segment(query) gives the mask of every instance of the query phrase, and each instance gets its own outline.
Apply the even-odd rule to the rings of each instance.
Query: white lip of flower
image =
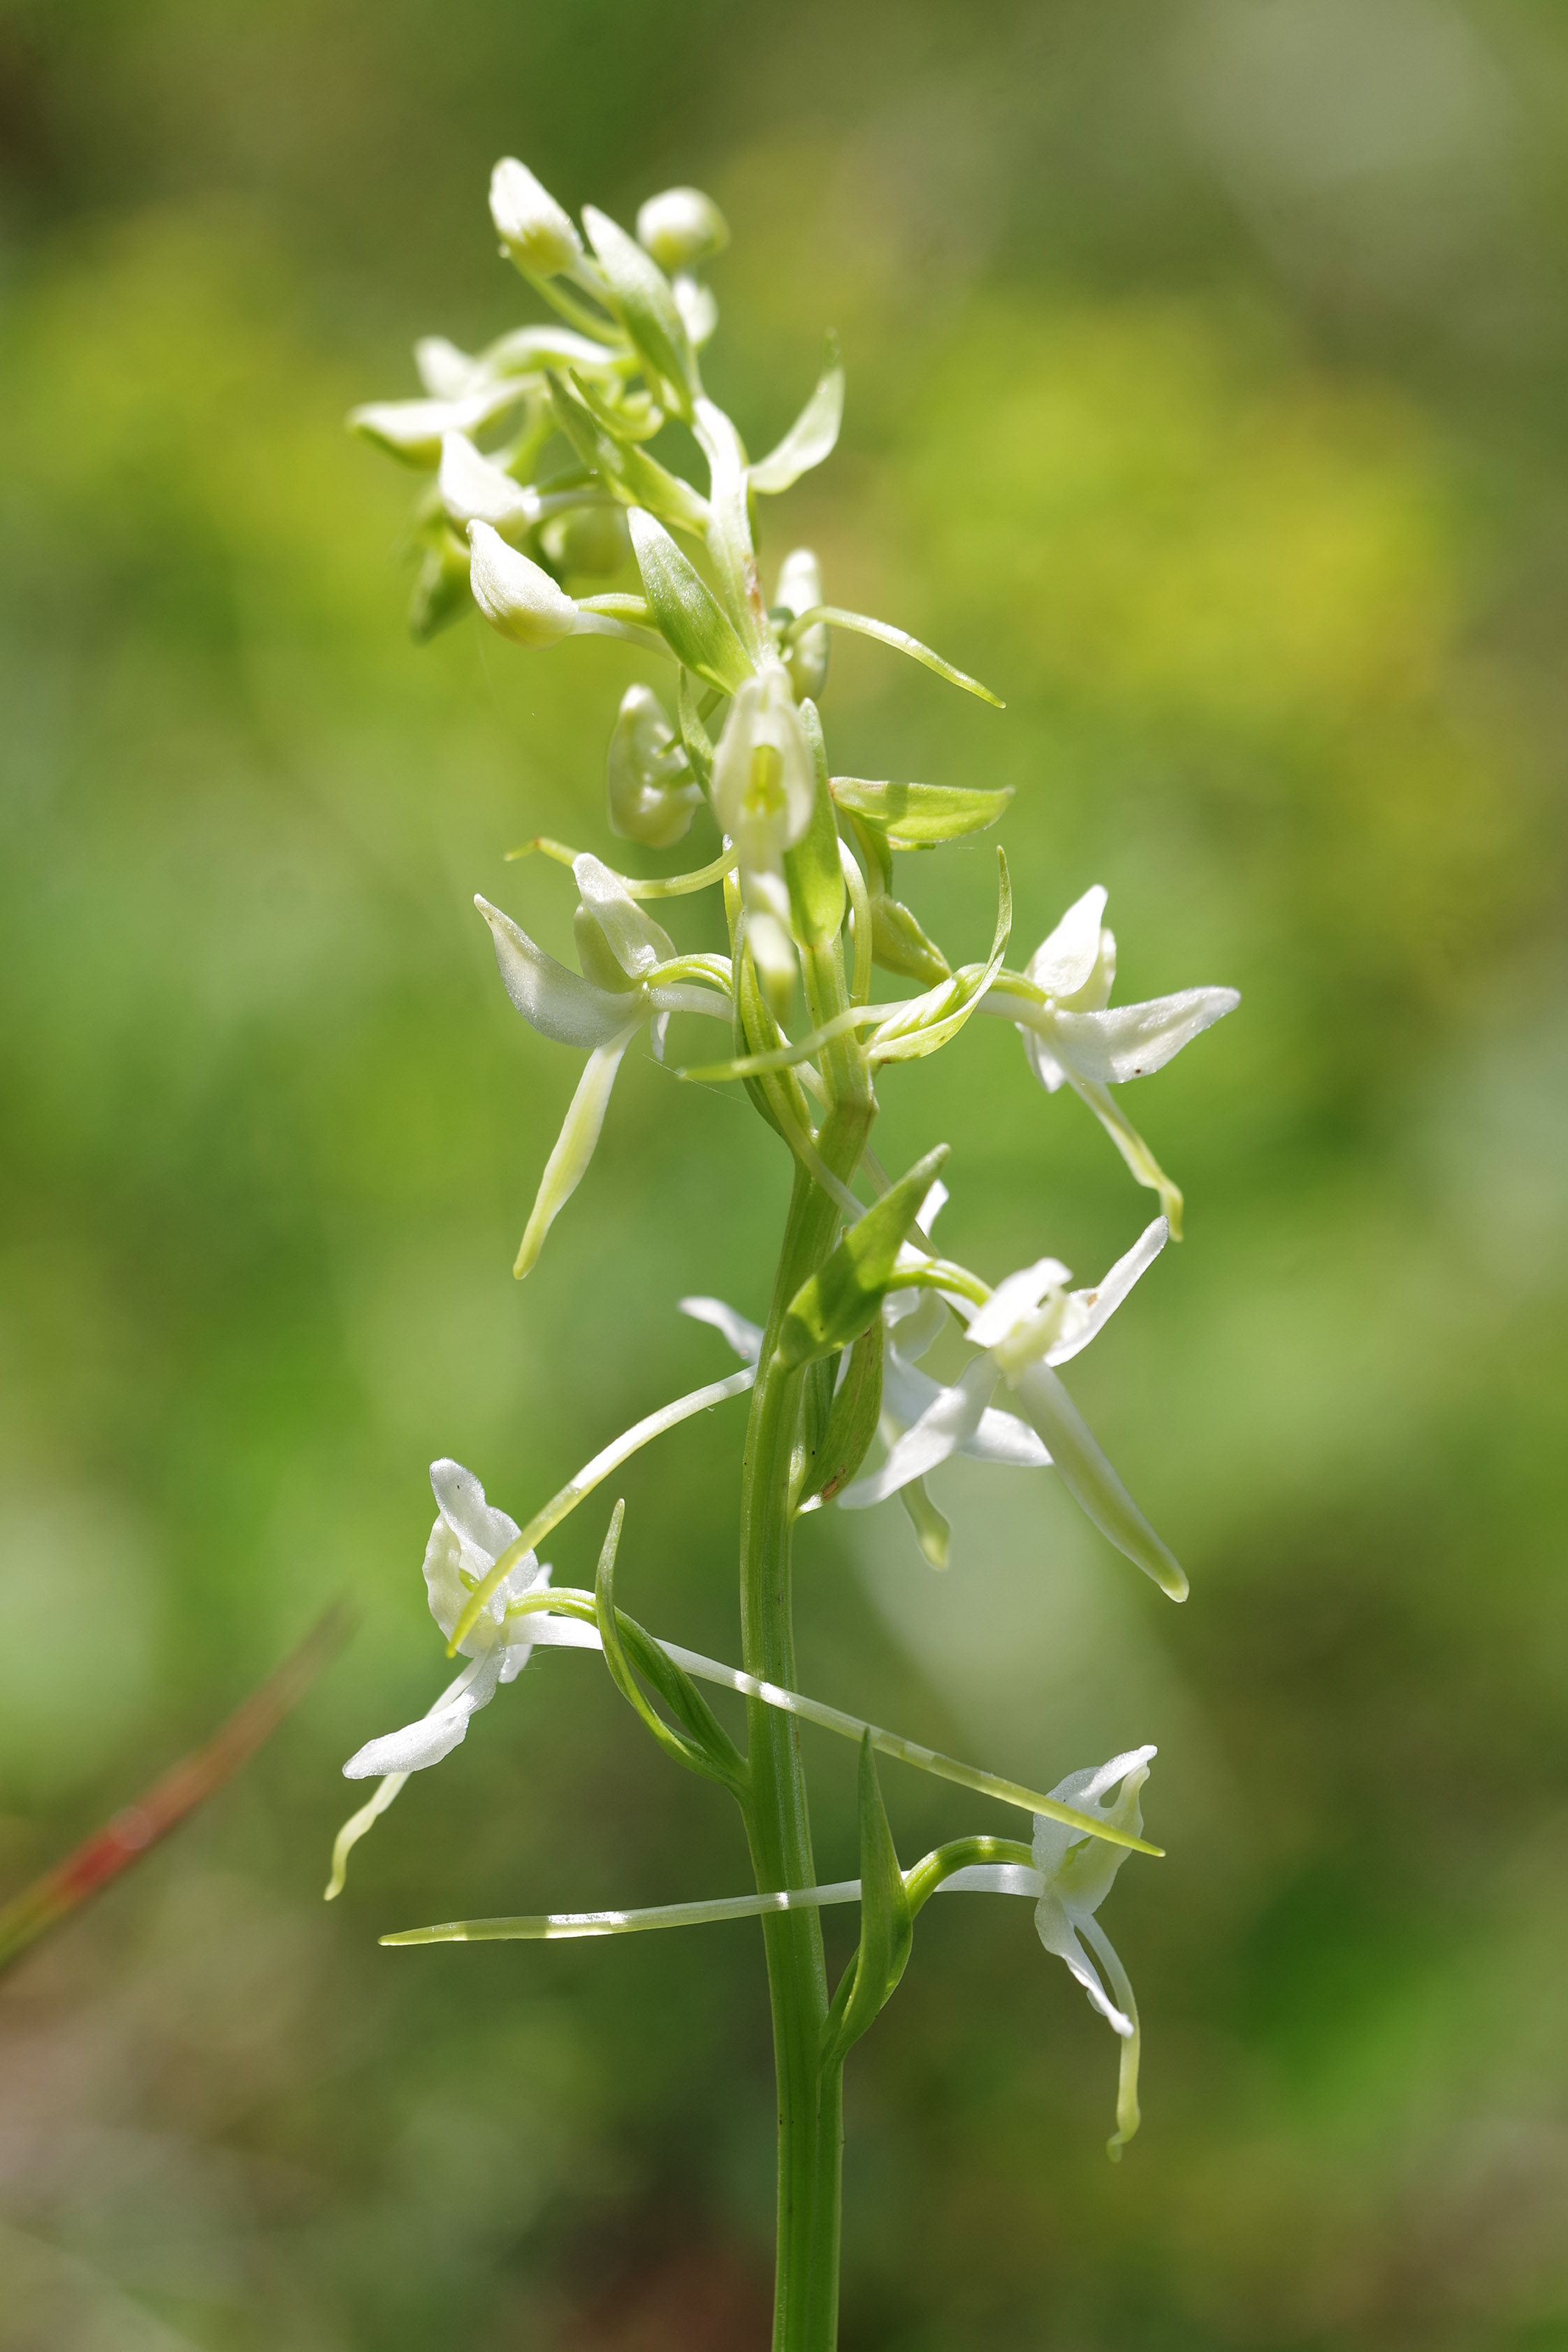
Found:
[[[584,853],[573,863],[583,907],[602,943],[608,970],[626,975],[626,987],[605,987],[563,966],[534,943],[511,919],[479,896],[474,902],[490,928],[501,981],[515,1008],[541,1035],[589,1052],[587,1065],[544,1172],[513,1271],[521,1279],[535,1264],[551,1224],[582,1180],[595,1148],[621,1059],[642,1026],[676,1012],[704,1013],[729,1022],[730,1003],[712,989],[658,978],[664,966],[683,967],[669,939],[597,859]]]
[[[1068,1083],[1100,1119],[1137,1180],[1159,1192],[1173,1232],[1179,1234],[1182,1197],[1107,1090],[1161,1069],[1186,1045],[1239,1004],[1239,992],[1231,987],[1205,986],[1126,1006],[1108,1006],[1117,962],[1114,935],[1101,923],[1108,893],[1097,884],[1073,904],[1031,958],[1024,975],[1046,1001],[1038,1003],[1005,988],[993,988],[981,1009],[1017,1024],[1031,1067],[1048,1092]]]

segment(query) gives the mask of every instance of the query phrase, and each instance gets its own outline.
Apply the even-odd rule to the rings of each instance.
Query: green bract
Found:
[[[355,410],[354,430],[425,476],[413,515],[416,635],[474,612],[527,657],[589,634],[612,638],[636,672],[617,678],[601,716],[608,834],[658,852],[702,828],[685,872],[623,873],[593,850],[540,837],[525,875],[537,891],[553,866],[572,869],[576,971],[546,953],[513,917],[480,899],[503,988],[531,1035],[515,1033],[520,1083],[540,1083],[554,1046],[581,1057],[571,1104],[541,1173],[513,1271],[526,1276],[585,1181],[622,1061],[636,1048],[663,1060],[673,1021],[721,1020],[723,1058],[690,1061],[679,1075],[742,1088],[784,1154],[792,1186],[776,1265],[753,1272],[745,1315],[705,1296],[680,1302],[741,1357],[730,1376],[655,1407],[605,1445],[520,1526],[454,1461],[433,1465],[438,1513],[424,1558],[429,1605],[458,1672],[424,1717],[359,1748],[345,1769],[380,1784],[338,1838],[331,1892],[341,1888],[348,1853],[415,1772],[437,1764],[541,1644],[595,1651],[652,1742],[739,1805],[757,1890],[621,1911],[463,1921],[390,1937],[400,1944],[617,1934],[744,1916],[762,1920],[779,2079],[779,2231],[774,2352],[832,2352],[836,2341],[843,2063],[907,1971],[918,1913],[934,1893],[962,1889],[1028,1896],[1041,1941],[1070,1969],[1122,2042],[1115,2153],[1136,2128],[1139,2029],[1130,1982],[1097,1917],[1127,1852],[1149,1853],[1138,1804],[1152,1748],[1131,1748],[1041,1793],[807,1696],[794,1685],[793,1539],[802,1517],[898,1499],[931,1568],[985,1540],[985,1528],[952,1529],[932,1487],[954,1456],[1034,1477],[1053,1473],[1100,1538],[1178,1600],[1186,1577],[1110,1464],[1060,1376],[1178,1234],[1181,1201],[1113,1091],[1158,1070],[1237,1004],[1233,990],[1204,986],[1113,1008],[1115,951],[1100,885],[1080,893],[1020,971],[1008,966],[1014,887],[1002,852],[990,948],[956,963],[895,887],[898,857],[970,842],[1002,820],[1013,794],[978,776],[930,783],[832,776],[823,710],[831,631],[854,630],[997,708],[990,689],[893,624],[831,603],[815,551],[783,541],[770,604],[761,585],[757,515],[835,448],[845,393],[837,346],[795,426],[756,464],[698,369],[718,309],[696,271],[725,246],[723,217],[699,190],[670,188],[642,205],[636,238],[590,206],[586,238],[523,164],[497,166],[490,205],[504,250],[562,323],[521,324],[472,356],[438,336],[416,347],[422,395]],[[1016,1025],[1034,1080],[1080,1097],[1163,1210],[1090,1289],[1047,1255],[994,1282],[936,1247],[945,1144],[890,1182],[870,1147],[882,1087],[918,1088],[917,1064],[958,1049],[976,1013]],[[537,1548],[622,1463],[679,1423],[749,1396],[740,1480],[739,1668],[658,1640],[616,1604],[624,1508],[616,1504],[593,1592],[554,1588]],[[900,1869],[875,1759],[889,1756],[1033,1818],[1034,1844],[980,1831]],[[802,1722],[860,1745],[858,1877],[819,1882],[813,1852]],[[858,1948],[829,2000],[819,1913],[838,1902],[860,1905]],[[681,945],[679,900],[715,889],[725,949]],[[962,1183],[984,1149],[984,1093],[951,1165]],[[718,1722],[700,1682],[745,1700],[743,1737]],[[1032,1222],[1051,1191],[1044,1171],[1013,1220]],[[659,1280],[647,1265],[620,1270],[628,1291]],[[997,2032],[1033,2033],[1033,2020],[996,2020]],[[730,1171],[692,1196],[722,1201]]]

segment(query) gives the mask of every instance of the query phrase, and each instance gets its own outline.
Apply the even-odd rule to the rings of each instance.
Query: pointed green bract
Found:
[[[878,1430],[882,1399],[883,1340],[879,1323],[874,1322],[851,1347],[822,1436],[816,1448],[812,1472],[803,1501],[816,1496],[827,1504],[857,1475]]]
[[[861,1744],[858,1794],[860,1852],[861,1934],[857,1954],[830,2010],[824,2038],[824,2068],[840,2066],[848,2049],[867,2032],[900,1981],[912,1946],[913,1913],[887,1819],[868,1736]]]
[[[930,1190],[948,1155],[947,1145],[933,1148],[848,1230],[821,1268],[795,1295],[783,1322],[777,1349],[782,1363],[791,1367],[856,1341],[873,1321],[894,1278],[899,1255]]]
[[[584,207],[583,219],[595,255],[603,268],[616,310],[638,352],[649,368],[674,393],[683,414],[689,412],[692,394],[697,387],[695,358],[667,278],[648,253],[609,216],[591,205]]]
[[[841,425],[845,390],[845,374],[836,336],[828,335],[826,365],[806,404],[785,436],[767,456],[749,468],[749,479],[754,491],[776,495],[793,486],[804,473],[822,463],[836,446]]]
[[[633,506],[628,516],[636,558],[655,623],[679,663],[721,692],[731,696],[754,672],[740,638],[704,581],[662,525],[647,510]]]

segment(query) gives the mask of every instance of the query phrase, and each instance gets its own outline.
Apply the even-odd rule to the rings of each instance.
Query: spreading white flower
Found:
[[[955,1454],[1008,1466],[1056,1466],[1075,1499],[1109,1538],[1176,1600],[1185,1597],[1186,1580],[1174,1558],[1137,1508],[1054,1372],[1090,1343],[1169,1238],[1167,1221],[1161,1216],[1093,1288],[1071,1290],[1069,1269],[1049,1257],[1005,1278],[986,1303],[971,1315],[966,1336],[983,1349],[952,1385],[943,1386],[918,1369],[917,1362],[946,1325],[942,1293],[895,1291],[884,1305],[884,1462],[846,1488],[837,1500],[848,1509],[867,1508],[897,1494],[905,1496],[923,1551],[935,1566],[945,1565],[947,1525],[923,1489],[924,1477]],[[1024,1420],[996,1409],[991,1401],[1004,1380]]]
[[[708,988],[685,984],[679,974],[694,968],[709,978],[722,977],[712,959],[681,959],[668,937],[599,860],[584,853],[573,862],[581,900],[574,923],[578,951],[587,974],[574,973],[545,952],[510,918],[479,896],[474,902],[490,927],[500,976],[513,1005],[540,1034],[589,1052],[589,1061],[544,1173],[513,1270],[521,1279],[536,1263],[549,1227],[582,1180],[598,1139],[614,1082],[626,1050],[644,1025],[679,1011],[706,1013],[729,1020],[729,1002]]]
[[[1060,1958],[1122,2042],[1116,2132],[1108,2147],[1113,2158],[1136,2131],[1140,2121],[1137,2096],[1141,2032],[1137,2005],[1126,1970],[1096,1916],[1130,1850],[1086,1834],[1044,1815],[1036,1815],[1031,1871],[1009,1864],[979,1864],[953,1874],[940,1890],[1035,1894],[1037,1930],[1046,1949]],[[1069,1773],[1050,1793],[1054,1799],[1113,1827],[1142,1834],[1141,1795],[1156,1748],[1146,1746],[1114,1757],[1102,1766]],[[1083,1945],[1086,1939],[1104,1971],[1104,1979]]]
[[[1115,1009],[1108,1005],[1117,963],[1114,935],[1101,923],[1108,893],[1097,884],[1069,908],[1030,960],[1025,975],[1036,993],[1026,997],[1004,986],[991,991],[984,1010],[1017,1024],[1031,1067],[1048,1092],[1069,1084],[1101,1120],[1137,1180],[1158,1192],[1172,1231],[1179,1236],[1182,1196],[1110,1096],[1108,1088],[1158,1071],[1187,1044],[1239,1004],[1239,992],[1229,987],[1201,987]]]

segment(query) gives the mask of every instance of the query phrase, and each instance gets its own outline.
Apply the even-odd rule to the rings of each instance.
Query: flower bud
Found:
[[[729,243],[730,229],[713,200],[693,187],[675,187],[650,197],[637,211],[637,236],[643,246],[668,273],[686,269],[722,250]]]
[[[618,835],[656,847],[671,846],[685,836],[702,795],[691,775],[686,755],[654,691],[644,684],[630,686],[622,700],[606,761],[606,795],[610,829]]]
[[[795,616],[820,606],[824,601],[820,565],[814,551],[801,546],[786,555],[780,569],[773,605]],[[797,699],[818,699],[826,678],[830,634],[826,622],[813,625],[793,644],[785,660]]]
[[[784,852],[800,839],[809,826],[815,802],[815,773],[810,750],[783,665],[771,663],[762,674],[747,678],[737,689],[715,753],[712,789],[718,820],[739,848],[742,870],[778,871]]]
[[[550,519],[540,536],[552,562],[561,572],[608,578],[618,572],[630,557],[630,541],[622,508],[602,503],[583,505]]]
[[[493,168],[489,194],[490,211],[504,252],[526,276],[547,277],[571,270],[583,255],[582,241],[572,220],[525,165],[512,158],[504,158]]]
[[[478,520],[469,526],[471,590],[483,614],[500,634],[529,647],[543,647],[555,644],[576,630],[578,609],[545,570],[510,546],[489,525]]]

